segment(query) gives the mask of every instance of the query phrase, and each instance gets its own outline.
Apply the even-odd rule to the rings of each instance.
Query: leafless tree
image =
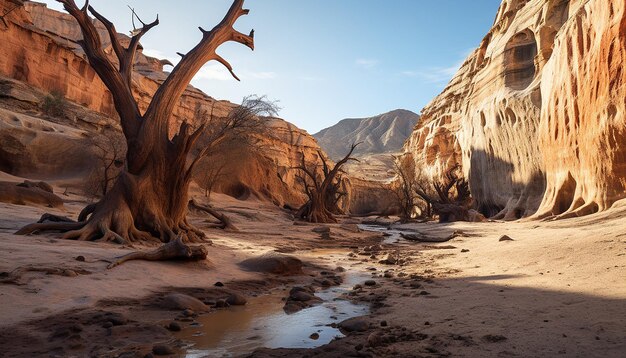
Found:
[[[418,183],[417,182],[417,176],[415,168],[415,163],[411,156],[394,157],[394,170],[397,180],[392,184],[391,191],[396,197],[401,210],[400,219],[403,222],[407,222],[413,218],[416,206],[416,202],[418,197],[414,189]]]
[[[94,152],[95,158],[94,164],[85,183],[84,190],[86,195],[92,197],[104,197],[113,186],[123,168],[126,151],[126,144],[123,137],[119,134],[114,132],[89,136],[88,143]]]
[[[421,182],[414,187],[415,192],[428,204],[432,207],[433,213],[439,216],[440,222],[459,221],[465,221],[469,219],[469,211],[471,203],[471,197],[468,182],[460,174],[460,166],[456,165],[447,170],[442,181],[431,183],[434,190],[434,194],[428,192],[428,186]]]
[[[309,200],[297,211],[296,216],[307,221],[317,223],[330,223],[337,222],[334,216],[339,209],[337,205],[341,196],[345,195],[345,191],[341,191],[342,186],[341,181],[341,168],[349,161],[358,161],[351,155],[360,143],[355,143],[351,147],[347,155],[331,167],[323,155],[318,152],[318,158],[321,162],[322,173],[317,169],[321,166],[317,163],[308,166],[302,153],[300,166],[295,168],[301,173],[296,176],[303,185],[305,193]]]
[[[98,203],[86,207],[78,218],[83,220],[73,223],[40,223],[28,225],[17,232],[23,234],[50,230],[65,231],[64,238],[83,240],[108,240],[124,242],[156,240],[167,243],[178,239],[184,242],[204,241],[205,235],[187,221],[189,199],[188,190],[194,169],[204,152],[208,152],[211,148],[203,148],[191,161],[186,158],[192,153],[199,139],[206,135],[207,129],[219,137],[223,129],[213,128],[206,122],[195,128],[190,121],[184,121],[172,137],[169,132],[170,119],[183,93],[192,79],[205,63],[214,60],[225,66],[236,79],[232,66],[215,51],[221,44],[233,41],[254,49],[253,31],[246,35],[234,29],[235,22],[250,11],[243,8],[244,0],[235,0],[222,21],[210,31],[200,28],[202,39],[193,49],[185,53],[164,82],[159,86],[146,110],[141,112],[132,90],[132,76],[135,59],[140,40],[148,31],[158,25],[159,19],[145,24],[133,11],[133,17],[141,23],[141,27],[134,30],[127,47],[123,46],[113,24],[87,3],[80,9],[73,0],[57,0],[78,23],[84,38],[79,42],[90,64],[111,93],[127,145],[125,165],[114,185]],[[114,58],[107,55],[95,23],[88,14],[93,15],[107,30]],[[242,117],[233,115],[231,121]]]

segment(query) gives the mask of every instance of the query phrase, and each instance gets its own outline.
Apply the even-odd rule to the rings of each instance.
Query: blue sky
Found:
[[[247,94],[259,94],[280,101],[281,117],[313,133],[332,125],[343,118],[368,117],[399,108],[408,109],[417,112],[442,90],[465,58],[480,42],[492,25],[500,0],[247,0],[245,7],[251,10],[250,15],[241,18],[235,27],[245,33],[255,28],[255,52],[235,43],[224,44],[219,51],[232,65],[242,81],[236,82],[220,64],[209,62],[191,83],[213,97],[238,102]],[[147,54],[177,61],[176,52],[186,52],[200,40],[199,26],[209,29],[219,22],[231,4],[231,0],[180,0],[175,2],[162,0],[93,0],[89,3],[115,23],[118,31],[125,32],[131,29],[129,4],[134,8],[146,23],[159,14],[160,24],[146,35],[142,42]],[[60,5],[51,0],[46,0],[50,7],[60,9]],[[75,0],[82,7],[82,0]]]

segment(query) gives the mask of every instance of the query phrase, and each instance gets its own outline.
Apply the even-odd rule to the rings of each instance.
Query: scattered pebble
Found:
[[[174,351],[170,346],[162,344],[157,345],[153,346],[152,352],[156,355],[169,355],[174,354]]]
[[[176,322],[170,322],[168,326],[166,328],[171,331],[176,332],[181,331],[182,328],[180,324]]]
[[[376,285],[376,281],[374,280],[366,280],[364,283],[365,286],[374,286]]]

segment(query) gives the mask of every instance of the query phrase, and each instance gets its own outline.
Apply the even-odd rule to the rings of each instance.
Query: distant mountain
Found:
[[[399,109],[383,114],[368,118],[354,118],[342,120],[333,126],[322,130],[314,135],[320,145],[332,160],[336,161],[346,155],[352,143],[357,142],[363,142],[355,151],[354,155],[358,157],[387,153],[395,153],[400,151],[405,141],[412,132],[419,119],[419,114],[406,110]]]

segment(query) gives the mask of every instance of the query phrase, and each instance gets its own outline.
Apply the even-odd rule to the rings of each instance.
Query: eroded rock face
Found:
[[[567,216],[587,214],[608,208],[617,200],[626,197],[626,72],[622,69],[626,59],[626,6],[622,0],[504,0],[500,8],[493,27],[476,50],[469,57],[444,91],[423,110],[420,123],[405,144],[405,150],[429,176],[437,178],[453,165],[460,163],[480,211],[488,216],[510,219],[532,216],[540,218],[555,215]]]
[[[18,175],[35,178],[56,178],[77,175],[89,157],[82,139],[86,133],[101,132],[105,129],[120,129],[111,95],[85,59],[84,54],[77,42],[82,36],[75,20],[69,15],[48,9],[42,3],[26,2],[6,16],[7,27],[0,21],[0,107],[8,111],[0,111],[0,169]],[[278,205],[289,204],[297,208],[305,199],[294,170],[303,152],[308,163],[316,160],[319,147],[314,139],[308,133],[280,119],[273,119],[270,123],[272,136],[261,136],[261,151],[251,154],[248,148],[234,148],[232,153],[236,158],[228,158],[227,176],[217,184],[216,190],[243,199],[253,197],[270,200]],[[188,86],[179,103],[170,122],[170,137],[175,134],[184,119],[196,124],[206,118],[201,114],[211,113],[219,119],[227,116],[236,105],[226,101],[215,100],[192,86]],[[141,111],[145,111],[159,84],[167,78],[167,72],[163,72],[164,61],[138,53],[133,76],[133,91]],[[62,119],[44,116],[38,111],[45,96],[52,91],[61,92],[71,108]],[[107,54],[114,56],[105,28],[97,22]],[[0,0],[0,14],[12,8],[21,1]],[[123,45],[130,41],[126,35],[118,34]],[[72,161],[62,161],[71,153]]]

